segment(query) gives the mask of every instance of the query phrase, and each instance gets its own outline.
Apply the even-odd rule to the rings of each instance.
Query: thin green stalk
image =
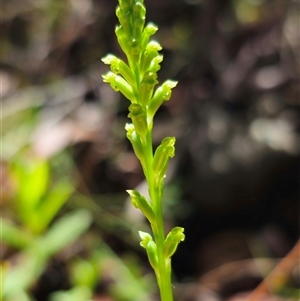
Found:
[[[161,299],[163,301],[172,301],[173,297],[171,279],[171,271],[166,263],[166,259],[164,255],[164,249],[165,233],[163,215],[162,201],[157,192],[154,185],[154,176],[152,170],[152,168],[148,168],[148,181],[149,193],[151,197],[152,203],[154,206],[154,211],[156,218],[155,223],[151,224],[155,242],[157,246],[158,268],[156,275],[159,286]],[[152,138],[151,131],[150,129],[147,141],[148,141],[148,155],[150,159],[148,165],[152,166],[153,159],[152,144]]]
[[[133,206],[141,210],[150,223],[153,235],[140,231],[141,244],[146,250],[149,261],[155,272],[162,301],[173,301],[171,278],[171,257],[175,252],[180,241],[184,240],[183,227],[174,227],[165,238],[162,200],[165,176],[170,158],[175,155],[175,137],[166,137],[153,153],[152,133],[154,116],[161,105],[171,97],[172,89],[176,86],[176,82],[168,80],[155,89],[157,83],[157,72],[160,68],[160,63],[163,58],[158,52],[163,48],[155,41],[149,39],[156,32],[157,27],[151,23],[145,26],[145,17],[146,9],[143,4],[143,0],[119,0],[119,5],[115,11],[121,24],[116,28],[116,34],[120,45],[127,57],[127,63],[113,55],[109,54],[102,59],[104,63],[110,65],[112,71],[103,76],[105,82],[109,83],[115,91],[120,91],[131,103],[129,107],[129,117],[132,123],[126,125],[127,136],[131,143],[134,151],[142,166],[148,185],[150,200],[143,196],[137,190],[128,190]]]
[[[171,278],[171,271],[166,264],[166,260],[164,256],[164,240],[165,240],[163,223],[162,219],[159,223],[159,216],[158,218],[157,227],[157,231],[154,232],[155,241],[157,246],[158,266],[158,280],[160,292],[161,300],[164,301],[171,301],[173,300],[173,296]]]

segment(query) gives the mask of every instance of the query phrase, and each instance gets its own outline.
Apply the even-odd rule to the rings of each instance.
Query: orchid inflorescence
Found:
[[[162,48],[158,42],[149,38],[156,33],[158,28],[152,23],[145,25],[146,9],[142,0],[119,0],[119,5],[115,11],[120,23],[115,31],[119,45],[126,56],[127,62],[111,54],[106,55],[101,61],[110,66],[111,71],[102,76],[105,83],[109,83],[114,91],[119,91],[130,101],[128,117],[131,119],[131,123],[126,124],[127,137],[130,141],[134,151],[141,164],[148,186],[150,201],[136,190],[128,190],[133,206],[139,209],[148,220],[151,226],[154,238],[151,234],[140,231],[141,246],[146,249],[149,261],[155,272],[159,287],[162,301],[172,301],[171,270],[171,257],[175,252],[180,241],[184,240],[183,228],[175,227],[165,236],[162,208],[162,199],[164,187],[164,180],[168,165],[169,159],[175,155],[175,137],[165,137],[153,153],[152,133],[154,116],[161,105],[171,97],[172,90],[178,82],[170,80],[165,81],[161,86],[155,87],[158,83],[157,76],[163,56],[158,53]]]

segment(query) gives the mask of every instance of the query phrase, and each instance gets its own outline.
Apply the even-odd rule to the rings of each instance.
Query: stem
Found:
[[[152,127],[148,131],[147,140],[147,144],[145,158],[146,156],[147,174],[147,179],[149,191],[155,215],[155,223],[151,224],[152,229],[157,247],[158,264],[158,268],[155,272],[160,291],[161,301],[173,301],[173,296],[171,280],[171,274],[170,259],[165,260],[164,251],[164,247],[165,235],[163,218],[162,201],[159,195],[159,191],[156,188],[154,184],[154,178],[152,166],[153,159],[152,140]]]
[[[169,267],[164,256],[164,239],[165,241],[164,232],[164,226],[161,218],[157,217],[156,228],[153,229],[155,239],[157,247],[158,265],[158,271],[157,271],[159,275],[157,278],[157,280],[159,284],[160,293],[162,301],[172,301],[173,299],[172,287],[171,280],[171,272]]]

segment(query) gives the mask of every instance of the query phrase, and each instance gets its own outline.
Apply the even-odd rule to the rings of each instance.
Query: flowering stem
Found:
[[[171,279],[171,268],[170,264],[167,264],[170,259],[166,259],[164,255],[164,249],[165,233],[163,216],[162,203],[162,199],[159,197],[158,192],[155,188],[154,183],[154,178],[152,168],[146,169],[149,171],[147,180],[148,182],[148,186],[150,189],[150,194],[152,202],[155,215],[155,222],[151,224],[152,230],[154,235],[154,239],[157,246],[157,251],[158,265],[156,273],[157,280],[159,287],[161,299],[163,301],[173,301],[173,297]],[[152,166],[153,159],[152,144],[152,134],[150,130],[148,136],[147,142],[148,140],[148,156],[150,160],[148,164]]]
[[[161,301],[173,301],[171,278],[171,257],[175,252],[180,241],[184,240],[183,227],[174,227],[165,238],[162,201],[164,186],[164,178],[167,170],[169,159],[175,155],[175,137],[165,137],[154,153],[152,139],[153,119],[160,106],[171,97],[172,89],[177,85],[175,81],[168,80],[154,90],[157,83],[157,72],[160,68],[160,63],[163,58],[158,52],[163,48],[155,41],[151,41],[150,37],[156,32],[157,27],[150,23],[144,27],[146,10],[143,4],[143,0],[119,0],[119,5],[115,11],[121,24],[116,28],[116,33],[119,43],[127,58],[127,63],[113,55],[109,54],[101,60],[110,66],[112,71],[103,76],[104,82],[108,82],[115,91],[120,91],[131,103],[129,107],[129,117],[132,123],[126,125],[127,137],[130,141],[134,151],[142,166],[148,185],[150,200],[135,190],[128,190],[133,206],[139,209],[149,221],[154,238],[149,233],[139,232],[141,239],[141,246],[146,249],[149,261],[155,272],[161,296]]]

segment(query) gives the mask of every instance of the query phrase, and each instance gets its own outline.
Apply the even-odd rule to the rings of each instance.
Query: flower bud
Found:
[[[133,26],[133,37],[139,40],[140,41],[142,33],[144,28],[145,20],[146,10],[143,4],[139,2],[136,2],[133,6],[132,14]]]
[[[119,91],[129,100],[132,102],[136,101],[135,100],[135,98],[132,87],[131,86],[124,78],[112,72],[109,72],[105,75],[103,75],[103,81],[107,83],[110,83],[111,86],[116,92]]]
[[[153,240],[151,235],[145,232],[139,231],[139,234],[141,238],[141,242],[140,245],[146,249],[149,261],[154,270],[156,269],[158,264],[157,251],[157,247],[154,241]]]
[[[130,19],[131,19],[130,16],[131,14],[130,7],[128,8],[121,8],[119,5],[116,9],[116,15],[121,25],[124,29],[124,32],[128,39],[129,37],[130,39],[132,32],[132,31]]]
[[[128,50],[129,51],[128,53],[133,61],[138,62],[139,62],[139,58],[142,50],[141,46],[139,42],[136,38],[132,38],[130,42],[127,44],[129,45]]]
[[[133,11],[132,15],[132,19],[134,20],[136,19],[145,17],[146,13],[146,11],[145,6],[140,2],[142,1],[137,1],[133,6],[132,12]]]
[[[141,231],[139,231],[139,235],[141,239],[140,245],[144,248],[146,249],[149,242],[149,241],[153,241],[152,236],[148,233]]]
[[[144,29],[142,35],[142,43],[141,43],[143,48],[145,48],[149,41],[150,37],[151,36],[155,34],[158,29],[157,26],[152,23],[148,23]]]
[[[129,10],[131,6],[133,1],[131,0],[119,0],[119,5],[122,10]]]
[[[154,57],[151,62],[149,67],[148,71],[154,72],[158,72],[156,71],[160,70],[160,64],[163,60],[163,56],[161,55],[157,55],[159,56]]]
[[[163,182],[163,179],[165,175],[168,165],[169,159],[173,157],[175,153],[175,149],[174,145],[176,140],[175,137],[166,137],[157,148],[154,155],[153,164],[153,170],[155,178],[156,185],[160,188]]]
[[[131,196],[131,200],[132,204],[135,208],[142,210],[141,211],[149,221],[151,224],[155,219],[155,217],[152,206],[146,199],[145,197],[141,195],[138,191],[134,190],[127,190],[128,194]]]
[[[145,17],[141,18],[139,18],[135,19],[135,20],[133,24],[133,37],[139,41],[140,44],[141,42],[141,38],[143,29],[145,22]]]
[[[177,248],[179,243],[185,239],[184,230],[184,228],[180,227],[175,227],[170,231],[165,240],[164,247],[164,254],[166,259],[171,257],[175,252]]]
[[[151,64],[152,60],[156,57],[159,56],[158,51],[160,51],[162,48],[160,44],[158,42],[154,41],[150,41],[147,45],[144,52],[143,53],[141,59],[141,71],[142,73],[146,72]]]
[[[175,137],[167,137],[163,139],[161,143],[157,148],[154,155],[153,164],[153,170],[155,173],[159,173],[163,170],[165,170],[165,167],[168,162],[169,158],[173,157],[175,153],[175,149],[174,145],[176,140]]]
[[[152,240],[148,242],[146,249],[148,257],[148,259],[153,269],[156,270],[158,266],[157,246],[153,240]]]
[[[148,114],[153,117],[157,111],[164,101],[166,101],[170,99],[172,91],[170,90],[173,88],[177,85],[177,81],[167,80],[162,86],[158,87],[153,96],[148,107]]]
[[[129,112],[128,117],[132,119],[132,122],[137,133],[140,137],[142,139],[144,139],[146,137],[148,130],[146,113],[144,111],[141,105],[134,103],[132,103],[129,107],[130,114]]]
[[[118,26],[116,26],[115,33],[117,37],[118,42],[123,52],[128,56],[129,52],[128,38],[127,37],[124,29],[122,25]]]
[[[144,165],[144,153],[142,144],[140,138],[136,132],[135,129],[134,125],[132,124],[127,123],[125,126],[125,130],[127,131],[127,137],[131,143],[135,154],[140,161],[142,165],[143,167]]]
[[[105,64],[110,65],[110,67],[113,73],[117,74],[121,74],[126,80],[126,81],[132,85],[134,82],[134,76],[131,70],[126,63],[122,60],[111,54],[109,54],[107,55],[101,59]]]
[[[143,77],[140,87],[140,100],[143,106],[146,106],[149,102],[152,96],[155,85],[158,83],[157,78],[157,74],[153,72],[147,72]]]

